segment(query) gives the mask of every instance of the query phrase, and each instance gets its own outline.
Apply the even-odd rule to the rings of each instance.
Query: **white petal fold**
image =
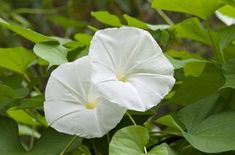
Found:
[[[215,12],[215,13],[218,18],[224,23],[228,26],[230,26],[234,24],[235,24],[235,18],[225,15],[218,11]]]
[[[161,49],[151,35],[147,31],[131,27],[123,27],[119,28],[112,28],[101,30],[96,32],[90,44],[89,57],[90,57],[92,66],[91,79],[98,91],[108,100],[121,106],[132,110],[141,111],[145,111],[158,104],[171,89],[176,81],[173,76],[174,72],[173,67],[163,54]]]
[[[45,117],[50,126],[61,132],[87,138],[100,137],[104,135],[113,128],[117,125],[122,118],[126,111],[126,108],[121,107],[116,104],[112,103],[103,97],[98,93],[93,85],[90,80],[90,76],[91,67],[89,58],[87,56],[70,63],[63,64],[53,71],[49,79],[47,84],[45,96],[46,100],[44,104]],[[92,104],[87,107],[86,105],[90,103]]]

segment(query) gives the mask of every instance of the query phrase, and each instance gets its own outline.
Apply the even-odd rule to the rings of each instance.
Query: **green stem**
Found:
[[[98,153],[94,140],[92,140],[92,143],[95,155],[98,155]]]
[[[220,64],[224,64],[225,62],[225,60],[223,52],[221,48],[217,46],[217,45],[212,35],[211,29],[209,25],[209,23],[207,20],[206,25],[209,36],[210,39],[216,54],[217,59]]]
[[[147,154],[147,150],[145,146],[144,149],[144,153]]]
[[[46,123],[45,125],[44,122],[41,121],[38,117],[34,115],[31,111],[24,109],[25,112],[33,118],[40,124],[45,127],[47,127]],[[23,74],[28,83],[32,82],[31,81],[27,74]],[[36,87],[34,87],[34,89],[38,94],[42,95],[41,91]]]
[[[38,117],[33,114],[32,113],[32,112],[26,109],[22,109],[35,120],[40,124],[45,127],[47,127],[46,123],[45,125],[44,122],[41,121]]]
[[[30,140],[29,149],[30,151],[33,147],[34,141],[34,135],[36,128],[34,124],[32,127],[32,131]]]
[[[135,121],[131,115],[127,112],[126,113],[127,115],[130,119],[134,126],[135,125],[136,126],[137,125]]]
[[[24,75],[23,73],[24,77],[27,81],[29,84],[31,81],[31,80],[28,76],[28,75],[24,73]],[[33,87],[36,92],[41,95],[42,95],[42,92],[35,86]]]
[[[158,12],[158,13],[166,23],[170,25],[174,25],[175,23],[166,15],[168,14],[165,14],[162,10],[158,9],[155,10]]]
[[[69,142],[65,147],[60,154],[61,155],[65,155],[63,154],[67,152],[66,151],[70,148],[73,143],[77,138],[76,134]]]
[[[130,119],[134,126],[136,126],[137,125],[135,121],[131,115],[127,112],[126,113],[127,115]],[[144,145],[144,153],[147,154],[147,149]]]
[[[107,137],[107,141],[109,145],[110,142],[110,137],[108,132],[106,135]]]

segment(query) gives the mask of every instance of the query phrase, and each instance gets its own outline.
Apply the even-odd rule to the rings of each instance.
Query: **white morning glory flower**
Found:
[[[126,111],[126,109],[119,106],[110,102],[98,94],[93,86],[90,81],[90,73],[91,67],[90,62],[87,56],[70,63],[63,64],[53,71],[51,75],[47,84],[46,89],[45,96],[46,100],[44,104],[45,117],[50,126],[56,129],[57,131],[69,134],[77,135],[81,137],[91,138],[96,137],[100,137],[106,134],[110,130],[115,127],[122,118]]]
[[[91,79],[97,89],[105,98],[114,103],[132,110],[141,111],[145,111],[158,104],[165,95],[170,91],[176,81],[173,76],[174,72],[173,66],[163,54],[159,46],[153,38],[147,31],[136,28],[126,27],[122,27],[120,28],[110,28],[102,30],[96,32],[91,42],[90,46],[89,55],[91,59],[92,67],[92,72]]]

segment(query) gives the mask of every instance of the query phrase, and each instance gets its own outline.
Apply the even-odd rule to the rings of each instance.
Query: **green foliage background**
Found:
[[[60,155],[64,154],[71,155],[107,155],[140,155],[144,154],[155,155],[202,155],[206,154],[235,155],[235,39],[235,25],[227,26],[217,19],[214,13],[217,9],[226,14],[235,17],[235,2],[231,0],[154,0],[150,1],[140,0],[39,0],[33,1],[27,0],[0,0],[0,155]],[[102,138],[88,140],[60,133],[48,127],[43,114],[44,90],[50,73],[59,65],[76,59],[87,54],[91,38],[97,30],[109,27],[119,27],[126,25],[141,28],[149,31],[162,48],[166,56],[172,63],[175,69],[176,84],[172,90],[159,105],[144,113],[129,111],[130,115],[135,119],[134,123],[126,115],[119,125]]]

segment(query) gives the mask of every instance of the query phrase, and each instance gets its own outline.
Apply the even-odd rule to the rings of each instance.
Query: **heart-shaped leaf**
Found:
[[[164,143],[160,145],[155,147],[147,153],[146,146],[149,141],[149,135],[147,129],[141,126],[131,126],[123,128],[115,133],[110,144],[109,153],[111,155],[146,155],[144,154],[152,155],[156,154],[163,155],[174,155],[174,152],[170,149],[168,145]]]

